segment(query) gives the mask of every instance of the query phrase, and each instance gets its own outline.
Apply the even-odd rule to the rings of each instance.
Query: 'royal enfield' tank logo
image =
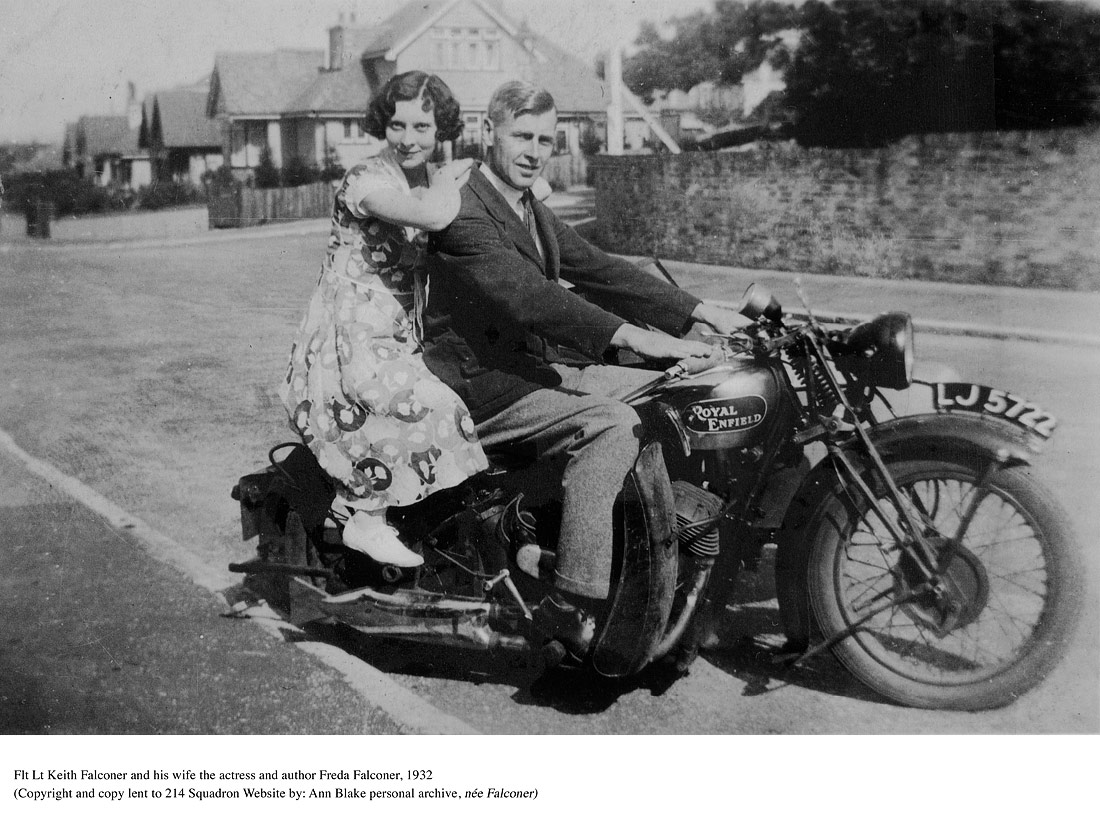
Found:
[[[767,410],[767,404],[762,397],[753,395],[734,398],[710,400],[692,403],[682,413],[687,428],[697,433],[717,433],[746,430],[760,425],[764,420]]]

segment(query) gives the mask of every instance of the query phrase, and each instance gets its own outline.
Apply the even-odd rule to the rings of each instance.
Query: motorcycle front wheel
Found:
[[[932,562],[896,541],[878,513],[896,521],[899,513],[885,494],[877,498],[877,511],[852,489],[839,486],[824,500],[816,515],[807,574],[811,605],[823,636],[839,638],[831,652],[859,680],[877,692],[904,705],[929,709],[982,710],[1007,705],[1040,682],[1061,658],[1076,624],[1080,592],[1079,554],[1063,508],[1024,468],[1006,468],[984,478],[985,462],[911,459],[889,463],[892,477],[922,518],[926,552],[932,551]],[[963,517],[971,517],[960,541],[957,537]]]

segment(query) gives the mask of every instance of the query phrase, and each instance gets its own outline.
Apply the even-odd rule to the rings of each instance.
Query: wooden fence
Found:
[[[320,182],[297,187],[262,189],[243,187],[211,193],[208,203],[209,228],[240,228],[290,220],[325,218],[331,215],[334,191],[332,183]]]

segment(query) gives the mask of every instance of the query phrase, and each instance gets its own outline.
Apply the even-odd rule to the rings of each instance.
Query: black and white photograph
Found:
[[[998,781],[989,803],[1059,800],[1027,763],[1086,778],[1054,754],[1100,732],[1100,0],[38,0],[0,0],[0,744],[15,805],[98,796],[143,807],[271,796],[274,807],[319,799],[421,807],[445,798],[555,807],[584,790],[597,802],[692,802],[733,779],[738,755],[751,755],[789,787],[795,755],[826,784],[861,751],[877,784],[922,753],[921,776],[969,759]],[[663,768],[689,789],[638,782],[659,749]]]

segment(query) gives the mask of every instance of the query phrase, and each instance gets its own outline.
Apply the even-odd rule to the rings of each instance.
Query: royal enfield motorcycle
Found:
[[[343,518],[332,514],[333,485],[305,447],[293,443],[274,448],[268,468],[241,478],[236,487],[245,539],[258,538],[257,556],[229,569],[246,575],[244,586],[302,624],[318,620],[346,624],[366,634],[521,653],[545,668],[579,667],[609,678],[625,678],[659,662],[685,672],[702,648],[713,646],[722,615],[737,603],[737,574],[774,545],[776,594],[788,643],[774,654],[793,666],[830,651],[858,680],[896,703],[925,708],[976,710],[1006,705],[1043,680],[1069,643],[1080,605],[1080,556],[1064,510],[1036,479],[1030,464],[1055,431],[1056,418],[1025,398],[985,384],[914,381],[913,328],[909,315],[893,311],[853,326],[821,323],[811,315],[787,316],[771,293],[752,285],[739,308],[752,322],[741,334],[714,338],[721,350],[693,368],[682,362],[627,398],[643,419],[644,444],[617,504],[613,587],[589,650],[580,662],[534,624],[532,611],[550,588],[558,512],[555,471],[515,450],[460,486],[390,515],[406,543],[424,556],[424,565],[409,570],[377,562],[339,543]],[[920,389],[928,411],[905,415],[892,403]]]

